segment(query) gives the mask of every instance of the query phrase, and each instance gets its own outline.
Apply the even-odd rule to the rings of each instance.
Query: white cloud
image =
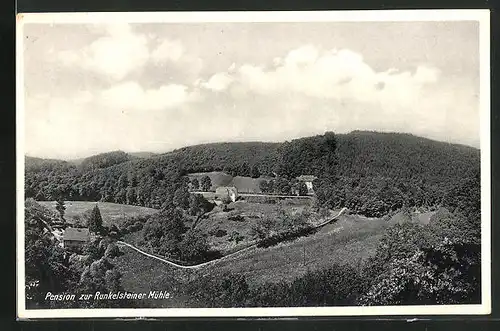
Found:
[[[210,77],[210,78],[207,82],[203,82],[202,81],[201,86],[207,89],[215,91],[222,91],[227,89],[231,83],[232,83],[233,79],[229,74],[225,73],[217,73]]]
[[[162,62],[167,60],[174,61],[179,61],[184,54],[184,50],[182,44],[178,41],[172,41],[165,39],[157,46],[157,48],[152,51],[151,56],[152,59],[157,62]]]
[[[399,71],[393,68],[386,71],[377,72],[366,63],[360,54],[347,49],[323,51],[312,46],[308,45],[291,51],[283,57],[277,57],[273,59],[273,67],[267,68],[261,65],[244,64],[237,67],[231,66],[231,71],[217,73],[213,75],[206,81],[198,82],[202,87],[215,91],[220,91],[228,89],[234,98],[248,98],[249,94],[264,96],[299,96],[332,102],[365,104],[368,109],[379,109],[390,114],[399,113],[399,117],[403,118],[406,112],[422,111],[418,108],[424,103],[423,92],[428,85],[438,83],[440,74],[438,70],[432,67],[424,66],[418,66],[413,73],[409,71]]]
[[[134,110],[138,111],[157,110],[162,110],[180,106],[188,102],[196,100],[198,94],[189,91],[187,86],[176,84],[163,85],[156,89],[145,89],[136,82],[128,81],[115,86],[102,92],[101,96],[104,103],[107,107],[118,109]]]
[[[167,62],[181,63],[188,70],[192,71],[201,69],[201,59],[192,56],[186,53],[181,42],[177,40],[171,40],[150,34],[144,34],[133,31],[130,25],[126,24],[113,24],[111,25],[101,26],[101,29],[96,31],[104,31],[105,35],[97,39],[88,45],[79,49],[60,51],[55,58],[57,60],[64,65],[82,68],[93,72],[98,73],[117,81],[122,80],[132,73],[141,71],[148,62],[158,65]]]
[[[436,83],[439,77],[439,72],[440,71],[435,68],[431,68],[422,66],[419,66],[416,71],[414,75],[414,77],[418,82],[423,83]]]
[[[128,24],[122,24],[118,25],[109,25],[105,27],[106,35],[96,40],[82,49],[74,50],[61,51],[58,56],[62,63],[69,66],[80,66],[86,69],[103,74],[116,80],[120,80],[131,72],[140,68],[147,62],[149,57],[148,42],[146,36],[134,33]]]
[[[308,65],[312,64],[317,59],[318,55],[318,51],[315,47],[311,45],[307,45],[291,51],[289,53],[284,60],[284,64],[287,66],[294,66],[303,64]]]
[[[230,70],[214,74],[206,81],[199,81],[198,85],[214,91],[228,90],[230,100],[225,107],[225,116],[241,116],[244,123],[244,134],[254,133],[253,137],[314,134],[328,129],[340,132],[346,132],[357,129],[368,129],[386,131],[403,131],[438,139],[470,142],[471,137],[478,134],[477,126],[468,124],[469,132],[463,130],[464,123],[477,123],[477,101],[465,85],[450,83],[450,79],[442,79],[440,70],[430,65],[417,66],[414,70],[401,71],[395,68],[379,72],[366,63],[362,55],[347,49],[324,51],[309,45],[291,51],[284,56],[272,58],[272,65],[247,64],[232,66]],[[271,123],[280,123],[280,129],[272,133]],[[459,118],[451,114],[461,114]],[[260,109],[269,113],[265,115]]]

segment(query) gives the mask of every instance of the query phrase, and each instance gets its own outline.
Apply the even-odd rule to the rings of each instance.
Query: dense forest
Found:
[[[480,151],[471,147],[435,141],[407,134],[356,131],[348,134],[336,134],[329,132],[323,135],[298,139],[282,143],[218,143],[185,147],[168,153],[142,158],[121,152],[111,152],[90,157],[77,164],[70,162],[26,157],[25,195],[40,200],[56,200],[60,198],[71,200],[107,201],[159,208],[172,202],[176,190],[183,185],[184,175],[192,172],[224,171],[232,175],[273,178],[275,184],[279,183],[279,190],[263,187],[269,192],[282,192],[293,186],[294,178],[302,174],[311,174],[318,177],[314,184],[315,191],[320,203],[331,208],[346,207],[353,211],[364,215],[377,217],[405,206],[436,208],[465,180],[479,176],[480,162]]]

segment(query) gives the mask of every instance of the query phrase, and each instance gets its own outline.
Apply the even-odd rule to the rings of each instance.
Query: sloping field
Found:
[[[384,231],[389,224],[381,219],[370,219],[359,216],[341,216],[337,222],[326,226],[316,233],[307,237],[303,237],[291,242],[281,244],[268,248],[256,248],[207,268],[207,273],[212,268],[229,271],[246,275],[249,281],[253,283],[260,282],[269,282],[290,281],[299,276],[303,275],[308,270],[321,269],[329,266],[334,263],[343,264],[347,263],[357,266],[365,259],[373,254]]]
[[[431,212],[416,213],[412,213],[406,214],[402,212],[399,212],[394,215],[388,220],[389,224],[393,225],[396,224],[401,224],[406,222],[419,223],[425,225],[429,224],[430,221],[432,216],[436,214],[436,211],[429,211]]]
[[[229,186],[233,178],[232,176],[227,174],[223,172],[203,172],[201,173],[193,173],[188,175],[188,176],[191,181],[194,177],[195,178],[201,183],[201,179],[206,176],[207,176],[211,179],[212,185],[211,190],[215,190],[217,188],[215,187],[224,186]]]
[[[121,282],[125,291],[137,293],[145,293],[149,294],[149,291],[165,291],[170,293],[172,297],[168,299],[162,299],[152,300],[150,299],[140,300],[138,304],[149,307],[182,307],[184,300],[182,293],[182,284],[189,275],[189,271],[174,268],[157,260],[143,256],[131,248],[121,247],[120,249],[123,254],[113,260],[114,265],[122,274],[122,278]]]
[[[264,217],[272,219],[277,218],[280,211],[283,207],[289,213],[300,213],[307,207],[303,205],[286,205],[259,203],[252,203],[244,201],[239,201],[229,204],[230,211],[224,212],[218,207],[208,214],[208,218],[201,220],[197,227],[207,234],[207,238],[211,246],[225,254],[241,247],[244,247],[255,240],[252,229],[257,222]],[[231,236],[235,232],[241,237],[237,244],[234,240],[231,240]],[[315,217],[310,217],[320,219],[319,216]]]
[[[130,218],[135,216],[150,215],[158,211],[155,209],[137,206],[128,205],[105,202],[72,201],[65,201],[66,210],[65,215],[66,220],[71,223],[75,217],[81,217],[84,212],[93,208],[97,202],[97,204],[100,210],[104,225],[110,225],[111,223],[115,223],[119,225],[122,220],[126,217]],[[41,201],[40,204],[56,212],[54,201]]]
[[[369,218],[357,215],[342,215],[335,221],[322,227],[314,234],[267,248],[260,248],[254,247],[209,266],[194,270],[186,270],[178,269],[141,255],[124,247],[120,249],[127,254],[116,258],[124,275],[124,287],[137,292],[151,285],[144,285],[149,284],[180,290],[187,279],[203,274],[228,271],[245,275],[250,283],[290,281],[305,274],[308,270],[317,270],[327,268],[336,263],[341,264],[349,264],[355,267],[360,267],[363,261],[374,254],[379,241],[387,228],[395,224],[384,218]],[[233,220],[222,223],[214,223],[214,219],[204,220],[200,225],[206,230],[216,225],[220,227],[224,224],[230,229],[240,229],[241,234],[245,232],[244,228],[248,228],[253,218],[246,222]],[[256,215],[264,210],[258,210],[256,206],[246,203],[237,203],[232,211],[238,211],[240,216]],[[419,217],[427,219],[429,213],[424,213],[408,221],[418,221]],[[268,206],[265,212],[272,213],[275,206]],[[182,305],[182,297],[175,303],[167,303],[171,305]],[[406,221],[397,219],[399,215],[393,220]]]
[[[261,181],[265,181],[265,179],[261,178],[255,178],[239,176],[235,176],[237,177],[234,177],[229,186],[233,186],[237,188],[238,192],[245,193],[262,193],[262,190],[260,188],[260,183]]]
[[[212,180],[212,185],[211,190],[215,190],[217,187],[224,186],[233,186],[237,188],[238,192],[243,193],[262,193],[260,186],[260,182],[267,180],[264,178],[255,178],[240,176],[232,176],[223,172],[203,172],[201,173],[193,173],[188,175],[189,179],[197,178],[200,182],[204,176],[208,176]]]

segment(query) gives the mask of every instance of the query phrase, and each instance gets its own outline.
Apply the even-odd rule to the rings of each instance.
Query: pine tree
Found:
[[[96,204],[94,208],[92,210],[88,223],[89,230],[94,233],[99,233],[102,229],[102,219],[100,211],[98,205]]]
[[[59,198],[56,202],[56,207],[55,207],[58,212],[59,212],[61,220],[64,220],[64,216],[66,208],[65,203],[63,199]]]

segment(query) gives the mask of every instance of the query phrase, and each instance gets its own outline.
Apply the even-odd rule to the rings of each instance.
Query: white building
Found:
[[[308,194],[314,194],[313,185],[313,181],[318,178],[317,177],[312,175],[302,175],[296,178],[296,179],[300,181],[300,182],[304,182],[307,188],[308,192]]]

